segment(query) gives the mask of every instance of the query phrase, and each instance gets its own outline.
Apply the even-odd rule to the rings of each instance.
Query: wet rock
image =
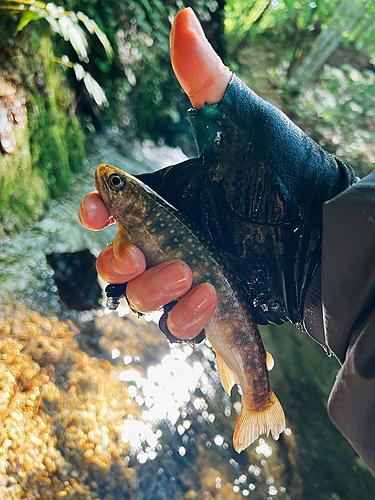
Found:
[[[95,257],[87,249],[79,252],[69,253],[55,253],[46,256],[47,262],[54,270],[54,274],[53,278],[58,289],[58,293],[62,301],[70,308],[77,311],[82,311],[100,307],[99,300],[102,294],[101,289],[97,281],[97,274],[95,265],[96,261]]]
[[[17,89],[12,85],[4,81],[0,81],[0,151],[6,154],[10,154],[14,152],[16,148],[16,140],[14,134],[15,129],[24,127],[25,115],[26,111],[25,98],[17,95]]]

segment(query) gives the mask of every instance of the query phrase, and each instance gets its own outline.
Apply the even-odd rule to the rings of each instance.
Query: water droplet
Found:
[[[218,435],[215,436],[214,441],[217,446],[222,446],[224,442],[224,440],[222,436],[218,434]]]

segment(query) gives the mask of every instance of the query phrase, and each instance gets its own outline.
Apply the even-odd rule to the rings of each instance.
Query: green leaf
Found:
[[[86,73],[84,69],[81,64],[75,63],[73,66],[75,74],[77,81],[79,81],[83,79]]]
[[[62,15],[58,21],[60,28],[65,40],[70,42],[77,54],[80,59],[86,62],[88,61],[88,45],[85,33],[82,29],[78,24],[73,22],[70,16],[66,15]]]
[[[98,105],[99,106],[108,106],[108,101],[104,93],[104,92],[98,83],[90,74],[86,72],[84,77],[83,80],[88,92],[93,98]]]
[[[40,19],[42,16],[38,13],[40,12],[32,11],[27,11],[22,15],[15,32],[19,32],[28,25],[29,22],[32,21]]]
[[[114,56],[114,52],[110,43],[107,37],[103,31],[99,27],[95,21],[91,19],[82,12],[78,12],[76,15],[79,20],[84,23],[85,27],[91,34],[95,34],[98,38],[101,43],[102,44],[108,58],[112,60]]]

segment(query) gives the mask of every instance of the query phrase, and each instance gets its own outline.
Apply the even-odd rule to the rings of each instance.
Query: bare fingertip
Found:
[[[92,192],[85,196],[82,201],[79,210],[78,214],[80,222],[88,229],[95,230],[101,230],[109,225],[114,223],[114,220],[97,192]]]

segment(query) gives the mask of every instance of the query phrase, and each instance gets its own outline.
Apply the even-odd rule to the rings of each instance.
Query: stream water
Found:
[[[240,394],[234,389],[231,399],[223,392],[216,370],[214,353],[207,343],[196,350],[180,345],[170,347],[150,317],[139,319],[124,307],[112,313],[101,306],[76,311],[63,302],[56,278],[58,271],[49,264],[46,257],[89,250],[95,257],[115,235],[115,226],[99,232],[88,231],[79,224],[77,213],[82,197],[94,189],[94,171],[100,163],[111,163],[136,175],[184,160],[183,152],[146,143],[122,147],[116,136],[108,137],[97,136],[90,146],[83,172],[75,177],[68,194],[52,202],[44,218],[23,233],[0,244],[0,276],[1,298],[0,329],[0,498],[5,500],[70,498],[89,500],[140,499],[144,500],[201,499],[302,499],[331,500],[373,497],[375,482],[360,460],[330,423],[326,414],[326,398],[338,367],[316,345],[289,326],[262,329],[267,347],[276,350],[276,369],[271,381],[287,413],[288,427],[278,442],[264,436],[239,456],[232,447],[233,430],[240,408]],[[279,339],[284,336],[289,339],[277,357]],[[299,373],[300,384],[295,391],[292,372]],[[85,277],[77,276],[77,281],[84,285]]]

